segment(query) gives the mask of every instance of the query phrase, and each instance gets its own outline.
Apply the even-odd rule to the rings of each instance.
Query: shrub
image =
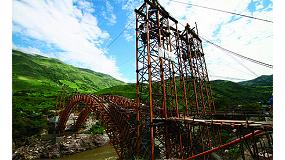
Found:
[[[102,125],[101,123],[97,123],[95,124],[90,128],[88,132],[95,135],[96,134],[101,134],[101,136],[104,132],[104,128],[105,129]]]

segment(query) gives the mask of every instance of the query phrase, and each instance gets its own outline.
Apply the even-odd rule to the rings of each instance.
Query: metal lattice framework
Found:
[[[136,114],[135,110],[136,106],[136,103],[130,100],[123,97],[117,96],[105,96],[83,95],[79,94],[70,98],[68,103],[61,112],[59,121],[58,126],[59,133],[63,134],[65,130],[67,121],[69,116],[79,103],[83,103],[86,107],[82,109],[78,117],[73,129],[74,132],[78,131],[86,120],[90,112],[94,112],[99,120],[104,124],[106,131],[110,139],[110,141],[114,147],[118,155],[122,159],[130,159],[134,157],[134,151],[135,137],[136,139],[135,132]]]
[[[155,0],[145,0],[141,7],[135,10],[136,16],[136,73],[137,77],[136,92],[137,97],[135,101],[119,96],[105,96],[83,95],[78,94],[71,98],[61,113],[58,127],[59,133],[64,133],[67,120],[71,112],[79,103],[83,103],[86,107],[82,109],[74,126],[74,131],[78,131],[87,118],[90,112],[95,112],[101,122],[105,125],[107,133],[120,159],[209,159],[266,159],[271,160],[273,156],[272,149],[272,121],[248,121],[247,116],[262,118],[262,114],[257,116],[257,112],[252,112],[248,114],[241,112],[236,114],[216,112],[214,104],[201,40],[198,33],[197,25],[192,28],[187,24],[182,30],[177,28],[178,21],[174,18]],[[240,120],[236,119],[237,115]]]
[[[168,128],[164,126],[164,132],[154,127],[154,118],[164,118],[167,120],[168,117],[193,116],[199,117],[213,114],[215,110],[211,96],[211,90],[208,84],[208,78],[201,40],[195,32],[188,24],[183,31],[179,31],[177,26],[178,22],[156,1],[150,1],[146,0],[144,4],[136,11],[136,26],[137,70],[137,92],[138,102],[146,99],[148,105],[150,109],[149,115],[139,118],[144,119],[150,119],[150,143],[152,159],[154,159],[155,145],[155,137],[160,140],[159,146],[167,146],[160,149],[165,151],[166,158],[170,157],[171,143],[169,140],[169,135]],[[179,132],[179,137],[180,145],[182,145],[182,136]],[[156,115],[154,112],[155,109],[160,110]],[[148,128],[142,128],[144,129],[148,130]]]
[[[138,119],[142,125],[138,127],[138,140],[140,140],[138,144],[137,154],[144,158],[147,157],[151,159],[163,159],[176,158],[180,159],[195,158],[202,155],[209,160],[214,147],[215,151],[223,149],[223,145],[228,147],[240,141],[228,144],[223,144],[223,132],[233,135],[237,139],[240,137],[254,137],[260,132],[252,128],[248,129],[238,122],[241,127],[239,128],[233,127],[230,129],[225,125],[206,124],[207,119],[213,119],[216,112],[215,109],[208,77],[204,54],[202,46],[202,41],[199,37],[198,32],[197,25],[192,28],[187,24],[183,30],[179,30],[177,25],[178,21],[174,18],[155,0],[145,0],[141,7],[135,10],[136,14],[136,58],[137,88]],[[140,102],[145,102],[149,112],[142,113],[144,109],[140,108]],[[235,135],[230,131],[235,128]],[[185,119],[193,119],[191,122]],[[254,157],[258,157],[255,152]],[[202,123],[195,123],[198,121]],[[236,122],[230,121],[234,124]],[[239,134],[236,134],[237,130]]]

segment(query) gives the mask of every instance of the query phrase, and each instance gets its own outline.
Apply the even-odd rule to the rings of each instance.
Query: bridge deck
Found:
[[[193,124],[216,125],[227,125],[233,127],[241,126],[246,127],[250,127],[263,128],[272,129],[273,127],[273,122],[271,121],[255,121],[237,120],[216,120],[210,119],[212,120],[202,119],[196,119],[188,117],[182,118],[171,117],[166,119],[164,118],[156,118],[153,120],[160,121],[178,121],[185,122]]]

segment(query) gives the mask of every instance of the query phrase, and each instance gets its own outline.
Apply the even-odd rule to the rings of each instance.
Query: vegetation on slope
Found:
[[[239,84],[243,85],[244,86],[271,86],[272,88],[273,84],[273,75],[263,75],[261,76],[256,78],[252,80],[239,82]]]
[[[96,93],[96,94],[101,95],[118,95],[126,97],[131,99],[135,99],[136,97],[136,84],[135,84],[129,83],[131,84],[124,85],[120,85],[108,88],[103,89],[97,92]]]
[[[77,68],[73,66],[65,64],[57,59],[49,58],[38,55],[32,55],[23,53],[19,51],[14,50],[12,51],[13,75],[13,138],[20,138],[32,135],[47,127],[47,121],[44,115],[48,115],[50,110],[55,109],[57,98],[59,96],[67,96],[73,92],[88,93],[93,93],[102,89],[118,85],[123,85],[124,83],[108,75],[92,71],[87,69]]]
[[[212,85],[213,95],[215,103],[215,105],[218,109],[231,108],[235,107],[239,105],[244,107],[247,108],[254,108],[259,106],[262,104],[267,104],[269,99],[272,95],[272,85],[270,86],[258,86],[258,84],[253,86],[249,85],[241,85],[240,83],[236,83],[229,81],[221,80],[211,81]]]
[[[22,90],[29,90],[33,89],[38,91],[39,89],[44,92],[57,90],[63,86],[70,90],[75,90],[81,93],[92,92],[105,88],[124,84],[123,82],[119,81],[108,75],[100,73],[95,72],[87,69],[77,68],[70,65],[65,64],[57,59],[47,58],[42,56],[25,54],[21,52],[13,50],[13,93]]]

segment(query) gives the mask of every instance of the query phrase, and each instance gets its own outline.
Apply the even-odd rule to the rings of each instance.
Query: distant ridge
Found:
[[[239,84],[247,86],[273,86],[273,75],[263,75],[261,76],[256,78],[252,80],[245,81],[239,82]]]

